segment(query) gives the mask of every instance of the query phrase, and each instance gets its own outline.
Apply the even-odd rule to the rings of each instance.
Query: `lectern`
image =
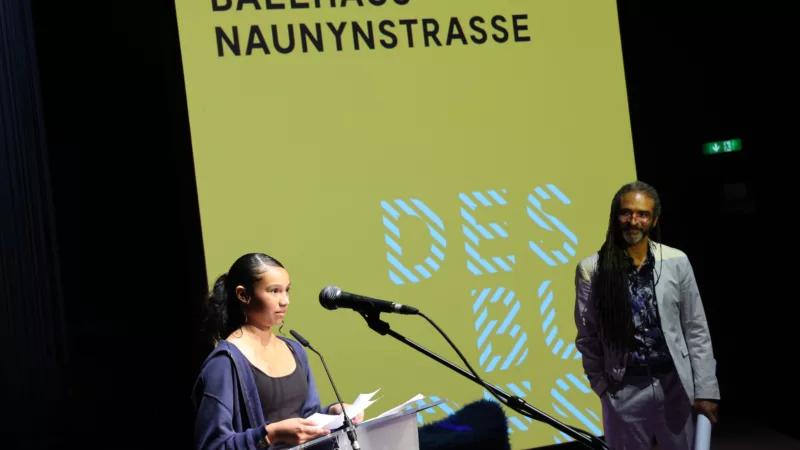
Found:
[[[356,426],[358,442],[362,450],[419,450],[418,424],[416,414],[445,402],[446,398],[438,401],[429,403],[383,417],[367,421]],[[340,450],[352,450],[351,444],[344,430],[340,429],[326,436],[315,439],[291,448],[291,450],[305,449],[312,450],[336,448],[335,442]]]

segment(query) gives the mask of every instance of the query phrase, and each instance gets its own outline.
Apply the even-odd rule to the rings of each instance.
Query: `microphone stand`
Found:
[[[510,408],[526,416],[549,425],[570,436],[583,445],[593,450],[610,450],[609,446],[602,440],[590,434],[580,432],[535,408],[517,396],[511,396],[499,388],[489,383],[482,383],[471,373],[441,357],[392,330],[389,324],[380,318],[380,312],[374,310],[369,312],[361,312],[369,327],[380,335],[388,335],[422,353],[492,392]]]
[[[291,334],[304,346],[308,348],[318,355],[328,376],[339,404],[342,410],[344,422],[344,429],[350,441],[353,450],[360,450],[360,446],[357,439],[357,435],[355,430],[355,426],[347,414],[343,403],[330,373],[325,362],[324,358],[317,350],[312,347],[308,341],[301,336],[295,330],[291,330]]]

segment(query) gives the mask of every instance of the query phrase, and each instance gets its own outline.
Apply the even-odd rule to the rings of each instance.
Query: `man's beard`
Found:
[[[643,228],[629,226],[621,230],[622,237],[628,245],[633,245],[637,244],[642,241],[645,237],[649,235],[652,230],[652,225],[651,227]],[[631,234],[630,230],[638,230],[638,233]]]

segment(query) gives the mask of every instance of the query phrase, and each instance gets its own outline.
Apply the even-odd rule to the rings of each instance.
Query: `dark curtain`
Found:
[[[63,408],[68,395],[67,358],[51,187],[39,85],[36,50],[29,2],[22,0],[1,0],[0,5],[0,295],[2,302],[0,313],[0,335],[3,339],[2,371],[3,409],[2,431],[4,448],[38,448],[54,446],[59,438]]]

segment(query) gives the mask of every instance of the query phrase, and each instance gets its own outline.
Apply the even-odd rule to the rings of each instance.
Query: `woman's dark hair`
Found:
[[[644,194],[654,201],[653,221],[655,225],[656,241],[660,241],[660,228],[656,220],[661,216],[661,202],[657,191],[651,186],[643,182],[638,181],[624,185],[616,194],[612,201],[606,239],[599,252],[598,266],[593,288],[594,301],[599,312],[599,320],[602,333],[607,344],[612,349],[623,352],[631,349],[633,344],[634,328],[628,288],[626,243],[622,238],[619,218],[623,196],[631,192]]]
[[[284,267],[279,261],[272,257],[262,253],[250,253],[242,256],[235,261],[228,272],[218,277],[206,300],[206,329],[214,343],[224,339],[239,328],[246,322],[246,318],[242,303],[237,297],[235,292],[236,286],[243,286],[249,296],[253,294],[253,284],[268,267]]]

